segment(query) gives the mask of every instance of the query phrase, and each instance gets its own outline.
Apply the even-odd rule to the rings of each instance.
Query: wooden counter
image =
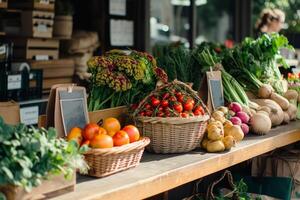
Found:
[[[78,183],[75,188],[75,192],[68,193],[54,199],[65,200],[86,200],[90,199],[117,200],[121,199],[126,200],[142,199],[168,190],[221,170],[244,161],[280,147],[296,142],[300,140],[300,121],[284,126],[278,127],[274,129],[266,136],[249,136],[230,151],[216,154],[212,153],[205,153],[200,150],[194,151],[186,154],[160,155],[145,153],[141,164],[137,167],[105,178],[97,179],[89,177],[81,176],[77,179]]]

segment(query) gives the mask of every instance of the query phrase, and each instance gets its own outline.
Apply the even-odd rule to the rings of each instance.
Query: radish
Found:
[[[237,117],[233,117],[229,120],[235,125],[239,125],[239,127],[242,123],[241,119]]]
[[[242,111],[242,108],[240,104],[236,102],[232,102],[231,104],[230,102],[229,109],[236,113]]]
[[[243,123],[242,123],[241,127],[244,134],[245,135],[247,135],[249,132],[249,126],[247,124]]]
[[[248,123],[250,119],[249,115],[246,113],[242,111],[238,112],[237,112],[235,116],[241,119],[242,123]]]

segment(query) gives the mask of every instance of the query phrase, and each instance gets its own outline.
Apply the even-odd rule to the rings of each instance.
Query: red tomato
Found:
[[[182,96],[182,93],[178,91],[178,92],[175,93],[175,95],[178,99],[179,96]]]
[[[134,126],[132,125],[128,125],[126,126],[122,129],[122,130],[126,132],[128,134],[130,141],[130,143],[134,142],[139,140],[140,136],[139,130]]]
[[[153,112],[151,110],[147,110],[145,113],[146,116],[151,117]]]
[[[82,134],[85,140],[92,140],[94,138],[95,134],[97,134],[99,131],[99,126],[95,123],[90,123],[85,126]]]
[[[168,99],[172,102],[176,102],[177,100],[178,99],[174,96],[172,96]]]
[[[161,111],[160,111],[155,115],[158,117],[163,117],[164,115],[165,114]]]
[[[143,111],[138,114],[141,116],[145,116],[145,112]]]
[[[153,107],[157,107],[160,103],[160,100],[156,99],[157,98],[152,98],[151,103]]]
[[[193,106],[192,102],[186,102],[184,105],[184,109],[185,111],[189,111],[193,110],[194,104]]]
[[[90,142],[90,147],[95,148],[109,148],[113,147],[113,140],[111,136],[104,134],[97,134]]]
[[[178,101],[182,103],[184,102],[184,96],[182,95],[178,95],[177,98]]]
[[[169,103],[168,100],[163,100],[162,99],[161,104],[163,107],[168,107]]]
[[[163,111],[163,107],[161,106],[159,106],[158,109],[158,111]]]
[[[189,114],[184,112],[185,113],[180,113],[180,116],[184,118],[186,118],[190,115]]]
[[[192,103],[194,107],[195,101],[192,99],[190,98],[186,100],[186,103]]]
[[[144,105],[144,108],[148,110],[151,109],[151,105],[147,103],[147,104]]]
[[[180,103],[178,103],[173,106],[173,107],[176,112],[181,113],[183,110],[182,104]]]
[[[194,110],[194,111],[198,110],[198,112],[200,112],[203,116],[205,113],[205,112],[202,106],[197,106]]]
[[[193,110],[195,111],[193,112],[195,116],[203,115],[202,114],[202,113],[199,109],[195,109],[197,110]]]
[[[130,139],[128,135],[124,130],[119,130],[121,131],[116,132],[113,137],[113,142],[114,146],[121,146],[127,144],[131,143],[130,142]]]

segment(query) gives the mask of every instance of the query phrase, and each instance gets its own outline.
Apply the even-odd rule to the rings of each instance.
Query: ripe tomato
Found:
[[[184,118],[186,118],[190,115],[188,113],[184,112],[185,113],[180,113],[180,116]]]
[[[194,113],[195,117],[196,116],[202,115],[201,111],[199,109],[195,109],[193,113]]]
[[[181,103],[185,102],[184,101],[184,96],[183,95],[179,95],[178,97],[177,95],[177,100]]]
[[[163,107],[161,106],[159,106],[158,109],[158,111],[163,111]]]
[[[193,99],[189,98],[186,100],[186,103],[192,103],[194,107],[195,101]]]
[[[120,130],[121,128],[120,122],[115,118],[109,117],[111,118],[108,118],[104,119],[102,127],[109,133],[114,133]]]
[[[153,113],[151,110],[147,110],[145,113],[146,116],[151,117]]]
[[[205,114],[205,112],[202,106],[198,106],[193,110],[199,112],[203,115]]]
[[[163,117],[164,115],[165,114],[161,111],[160,111],[155,115],[158,117]]]
[[[129,144],[130,140],[129,136],[128,135],[124,130],[121,130],[117,132],[116,133],[113,137],[113,142],[114,146],[123,146],[121,145]]]
[[[168,100],[162,100],[161,103],[162,107],[168,107],[169,103]]]
[[[125,126],[122,130],[126,132],[128,134],[130,142],[131,143],[139,140],[140,136],[139,130],[134,126],[132,125],[129,125]]]
[[[194,104],[193,106],[192,102],[187,102],[185,103],[184,104],[184,109],[185,111],[189,111],[193,110]]]
[[[144,108],[148,110],[151,109],[151,105],[147,103],[148,104],[145,104]]]
[[[179,96],[182,96],[182,93],[178,91],[178,92],[175,93],[175,95],[178,99]]]
[[[83,132],[83,136],[85,140],[89,140],[93,139],[93,138],[99,131],[99,126],[95,123],[91,123],[87,124],[84,128]]]
[[[73,127],[69,133],[68,133],[67,137],[67,141],[71,141],[72,140],[76,141],[79,146],[82,143],[83,139],[82,134],[82,130],[80,128],[76,127],[74,127],[74,129]]]
[[[156,98],[152,98],[151,101],[152,106],[155,107],[156,107],[160,104],[160,100]]]
[[[85,145],[89,146],[90,144],[90,140],[86,140],[80,144],[82,145],[81,146]]]
[[[169,93],[165,93],[162,95],[162,99],[167,99],[171,96],[170,95]]]
[[[132,104],[131,107],[132,111],[133,110],[137,109],[138,105],[139,104]]]
[[[106,128],[105,130],[103,127],[99,127],[98,135],[99,134],[107,134]]]
[[[143,111],[138,114],[141,116],[145,116],[145,112]]]
[[[181,103],[177,103],[173,105],[174,110],[179,113],[181,113],[183,110],[182,104]]]
[[[113,141],[112,137],[108,136],[110,135],[102,134],[97,134],[90,142],[90,147],[95,148],[109,148],[113,147]]]

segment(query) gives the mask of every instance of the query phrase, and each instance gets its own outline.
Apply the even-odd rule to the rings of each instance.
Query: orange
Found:
[[[134,126],[132,125],[128,125],[126,126],[122,129],[122,130],[126,132],[128,134],[130,141],[130,143],[134,142],[139,140],[140,136],[139,130]]]
[[[112,137],[113,137],[116,132],[117,131],[109,131],[107,134]]]
[[[113,141],[112,137],[108,136],[110,135],[102,134],[97,134],[90,142],[90,147],[95,148],[109,148],[113,147]]]
[[[105,129],[101,127],[99,127],[98,135],[99,134],[107,134],[107,133],[106,129]]]
[[[76,127],[75,127],[71,129],[67,136],[67,140],[69,141],[71,140],[75,140],[78,144],[79,146],[82,143],[83,139],[82,134],[82,130],[80,128]]]
[[[130,142],[129,136],[128,135],[125,131],[121,130],[119,131],[118,131],[114,134],[113,138],[113,142],[114,146],[121,146],[127,144],[131,143]]]
[[[112,133],[114,132],[114,133],[120,130],[121,130],[121,126],[119,121],[115,118],[109,117],[111,118],[106,118],[103,122],[102,126],[109,134],[111,133],[113,135]]]
[[[96,134],[99,132],[99,126],[97,124],[93,123],[90,123],[88,124],[84,127],[83,134],[82,134],[85,140],[89,140],[93,139],[93,138],[95,135]]]

